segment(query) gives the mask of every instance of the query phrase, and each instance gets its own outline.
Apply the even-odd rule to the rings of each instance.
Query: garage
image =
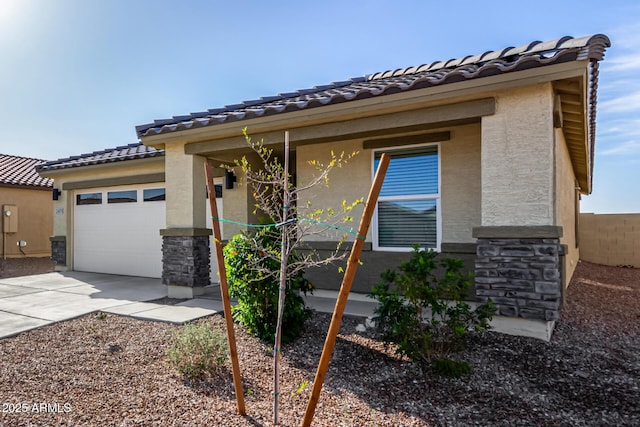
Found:
[[[74,200],[74,231],[73,236],[74,270],[81,271],[160,278],[162,274],[162,240],[159,231],[165,227],[165,190],[163,182],[145,185],[109,187],[76,190]]]
[[[162,238],[159,231],[165,227],[165,190],[163,182],[141,186],[121,186],[78,190],[75,195],[74,204],[74,270],[92,272],[159,278],[162,274]],[[215,283],[219,282],[215,252],[215,246],[211,243],[211,281]],[[222,213],[222,187],[219,183],[216,187],[218,210]],[[207,202],[207,228],[210,228],[210,210]]]

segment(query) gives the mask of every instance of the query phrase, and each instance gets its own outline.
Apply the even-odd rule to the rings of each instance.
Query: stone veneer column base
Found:
[[[211,230],[205,229],[176,229],[160,230],[163,237],[162,251],[163,255],[163,262],[162,283],[168,285],[168,296],[172,298],[191,298],[200,295],[204,292],[204,287],[210,285],[210,238]]]
[[[51,259],[54,265],[55,271],[67,271],[67,259],[66,252],[67,248],[66,243],[66,236],[50,236],[51,248]]]
[[[497,315],[519,319],[514,324],[514,329],[522,329],[517,326],[524,319],[538,321],[543,330],[553,328],[553,324],[559,317],[562,300],[562,280],[560,256],[561,250],[560,238],[562,234],[562,228],[553,226],[526,226],[522,227],[480,227],[474,230],[474,237],[477,237],[477,255],[475,271],[476,295],[478,303],[491,301],[497,306]]]

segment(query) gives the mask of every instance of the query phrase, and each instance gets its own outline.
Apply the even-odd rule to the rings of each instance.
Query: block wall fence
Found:
[[[640,269],[640,214],[603,214],[581,213],[579,217],[579,237],[580,259],[586,261],[599,264],[615,266],[632,266]]]

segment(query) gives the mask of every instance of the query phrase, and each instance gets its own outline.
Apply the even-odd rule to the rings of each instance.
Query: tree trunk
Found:
[[[280,352],[284,306],[286,293],[287,277],[287,265],[289,256],[290,244],[287,229],[287,222],[289,218],[289,201],[290,197],[289,190],[289,136],[288,131],[285,131],[285,136],[283,186],[283,204],[281,233],[282,239],[279,295],[278,302],[278,310],[274,349],[274,403],[273,401],[274,416],[273,421],[274,425],[278,425],[279,421],[278,417],[279,413],[279,372]]]

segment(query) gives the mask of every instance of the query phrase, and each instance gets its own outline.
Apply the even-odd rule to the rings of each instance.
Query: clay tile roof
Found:
[[[284,113],[355,100],[442,85],[560,63],[569,61],[582,60],[599,61],[603,59],[605,49],[611,45],[607,36],[600,34],[578,38],[565,37],[545,42],[535,41],[519,47],[509,47],[495,51],[489,51],[476,55],[471,55],[460,58],[375,73],[366,77],[360,77],[258,99],[196,113],[156,121],[135,127],[139,137],[155,135],[226,123],[232,121],[250,119],[267,115]]]
[[[158,150],[152,147],[146,146],[140,143],[136,143],[107,149],[70,157],[42,163],[37,166],[37,171],[40,172],[92,165],[116,162],[128,160],[139,159],[161,156],[164,156],[164,150]]]
[[[39,175],[36,170],[36,166],[45,163],[45,160],[31,158],[25,157],[0,154],[0,186],[11,186],[41,188],[51,188],[53,185],[53,180],[48,178],[44,178]]]

